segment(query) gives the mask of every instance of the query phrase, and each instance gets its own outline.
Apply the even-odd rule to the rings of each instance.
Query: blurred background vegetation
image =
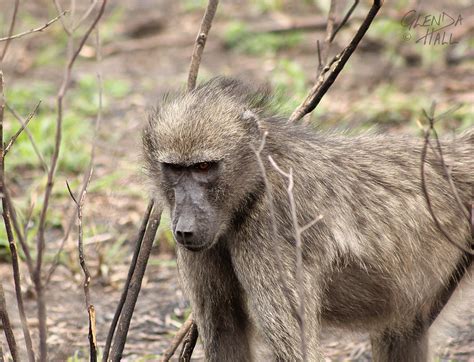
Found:
[[[92,40],[86,44],[74,71],[71,88],[65,101],[63,137],[52,207],[47,223],[49,240],[47,255],[50,261],[58,248],[71,208],[65,180],[75,189],[79,187],[89,159],[99,101],[98,71],[104,77],[102,123],[98,135],[95,168],[84,212],[85,238],[90,261],[98,277],[106,284],[115,283],[111,271],[130,260],[130,244],[146,204],[147,190],[140,167],[140,129],[152,107],[156,105],[164,92],[183,88],[192,47],[206,1],[202,0],[117,0],[110,3],[100,27],[103,60],[97,63]],[[314,127],[325,129],[335,128],[359,132],[369,129],[420,134],[419,122],[423,121],[422,112],[435,101],[440,112],[459,105],[455,112],[436,127],[444,135],[474,126],[473,7],[470,0],[422,2],[407,0],[385,2],[379,15],[346,67],[310,119]],[[287,115],[302,101],[315,78],[318,65],[316,42],[324,39],[324,28],[318,26],[327,16],[329,0],[244,0],[224,1],[220,4],[204,54],[199,80],[222,74],[270,86],[275,92],[275,112]],[[21,221],[32,210],[31,220],[27,227],[30,244],[34,241],[46,177],[38,151],[48,163],[53,149],[56,112],[55,98],[62,78],[67,51],[67,36],[58,21],[42,32],[13,41],[3,65],[6,102],[24,119],[38,101],[42,101],[39,111],[9,153],[6,163],[8,181]],[[409,30],[402,25],[403,16],[412,9],[437,17],[444,12],[455,18],[462,15],[463,23],[444,29],[457,43],[448,45],[423,44],[415,41],[427,30],[421,27]],[[22,1],[15,32],[40,26],[57,14],[52,2],[44,0]],[[173,243],[165,215],[151,265],[173,265]],[[332,50],[334,54],[346,46],[371,4],[362,0],[350,23],[337,37]],[[75,237],[72,233],[60,257],[61,265],[72,275],[78,277],[79,269],[76,259]],[[0,31],[6,36],[14,1],[0,0]],[[10,112],[6,112],[5,140],[17,131],[19,124]],[[0,227],[0,259],[9,260],[9,252],[5,231]],[[337,18],[341,18],[353,2],[340,0]],[[76,9],[66,17],[79,16],[89,3],[76,2]],[[70,1],[61,1],[63,9],[70,9]],[[39,150],[34,150],[30,138],[34,139]],[[88,21],[77,30],[84,32]]]

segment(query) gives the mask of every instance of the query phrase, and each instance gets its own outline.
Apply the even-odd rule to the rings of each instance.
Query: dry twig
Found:
[[[261,155],[265,147],[266,139],[268,135],[268,131],[265,131],[262,136],[262,140],[258,149],[254,151],[263,179],[266,191],[267,191],[269,202],[270,216],[272,228],[272,233],[274,238],[277,239],[279,234],[278,231],[277,221],[274,203],[272,184],[269,182],[266,170]],[[292,293],[288,285],[282,266],[282,257],[279,249],[276,244],[274,250],[277,261],[276,265],[278,270],[278,276],[281,287],[282,285],[283,292],[292,311],[294,316],[297,318],[297,322],[301,330],[302,317],[299,312],[299,311],[291,297]]]
[[[4,156],[6,155],[16,140],[27,127],[30,121],[36,113],[41,103],[41,101],[39,101],[32,112],[29,114],[25,121],[21,126],[17,132],[11,137],[4,148]]]
[[[28,327],[21,288],[21,278],[19,264],[19,258],[12,228],[11,217],[13,207],[6,196],[5,169],[5,159],[3,137],[3,128],[5,101],[4,94],[4,88],[3,73],[0,69],[0,189],[2,208],[2,214],[9,244],[12,261],[13,276],[17,303],[24,337],[27,348],[29,360],[34,362],[34,356],[29,328]]]
[[[269,161],[275,170],[288,180],[287,192],[290,204],[290,210],[294,229],[296,245],[296,280],[299,298],[299,309],[298,313],[301,319],[300,325],[301,342],[301,346],[303,361],[307,361],[307,352],[305,330],[304,320],[305,302],[304,287],[303,264],[302,240],[301,236],[304,231],[315,225],[317,221],[321,220],[322,216],[321,215],[317,217],[304,226],[300,226],[298,221],[296,203],[293,193],[294,184],[293,171],[291,168],[288,172],[283,171],[276,163],[271,156],[268,156]]]
[[[381,0],[375,0],[366,17],[351,41],[347,47],[340,53],[333,58],[321,71],[322,75],[330,70],[331,67],[335,64],[334,68],[330,72],[326,79],[320,76],[315,84],[311,89],[306,99],[302,102],[292,114],[289,119],[289,122],[295,122],[299,120],[307,114],[313,111],[319,103],[322,98],[336,79],[364,36],[373,20],[381,7]],[[348,14],[352,13],[351,9]]]
[[[29,129],[25,126],[26,120],[21,117],[8,103],[6,103],[6,107],[10,112],[18,121],[23,128],[29,139],[31,145],[32,145],[33,149],[39,160],[45,172],[47,173],[49,168],[45,161],[43,156],[36,143],[32,134]]]
[[[38,300],[38,316],[40,336],[40,360],[47,360],[47,349],[46,340],[47,336],[46,323],[46,310],[44,300],[44,287],[41,274],[42,264],[45,246],[45,229],[46,217],[49,206],[59,154],[62,136],[63,104],[63,100],[66,94],[70,81],[73,66],[80,52],[92,31],[93,31],[101,18],[104,12],[108,0],[103,0],[98,13],[81,39],[78,46],[69,59],[66,66],[63,80],[57,96],[57,117],[56,124],[55,143],[51,160],[51,164],[48,172],[47,181],[38,227],[37,240],[37,256],[34,282]],[[69,43],[72,44],[73,37],[69,35]]]
[[[14,362],[20,361],[19,354],[17,347],[16,341],[11,324],[7,310],[5,297],[2,283],[0,280],[0,320],[2,323],[2,328],[4,331],[5,336]]]
[[[189,362],[190,360],[196,344],[198,336],[198,331],[196,323],[192,323],[189,330],[186,335],[183,341],[183,344],[179,359],[180,362]]]
[[[424,113],[429,123],[428,127],[424,132],[424,142],[421,154],[420,175],[421,173],[421,184],[422,190],[429,212],[436,227],[450,243],[467,254],[474,255],[474,250],[463,245],[452,239],[439,220],[433,208],[433,207],[427,185],[425,167],[427,160],[427,156],[428,146],[432,147],[430,139],[432,133],[436,137],[437,149],[434,153],[439,160],[443,168],[445,175],[449,181],[452,191],[458,205],[465,214],[465,211],[469,212],[462,203],[453,182],[450,171],[446,164],[443,156],[441,144],[437,135],[434,125],[435,119],[434,114],[435,104],[433,104],[431,111],[429,115],[425,111]],[[470,219],[469,214],[467,214],[467,219]]]
[[[141,287],[141,285],[153,244],[157,229],[160,223],[162,208],[155,204],[152,210],[149,221],[144,234],[143,240],[138,255],[135,268],[132,275],[126,299],[123,305],[121,317],[118,322],[116,335],[112,347],[110,359],[113,361],[117,361],[121,360],[131,320]]]
[[[186,335],[195,324],[193,323],[192,314],[190,314],[185,322],[181,326],[174,336],[172,341],[168,348],[164,352],[160,362],[168,362],[174,354]]]
[[[83,245],[83,234],[82,211],[87,192],[87,188],[90,182],[92,176],[92,172],[90,172],[86,183],[80,193],[78,199],[76,199],[67,181],[66,182],[67,188],[72,199],[76,205],[77,209],[78,231],[78,243],[79,261],[84,274],[84,279],[83,286],[85,297],[85,302],[89,318],[89,335],[90,357],[90,361],[97,361],[97,352],[96,337],[95,333],[96,329],[95,322],[95,310],[90,298],[90,290],[89,286],[91,281],[91,276],[86,263]]]
[[[17,16],[19,5],[19,0],[15,0],[15,1],[12,18],[9,29],[8,34],[8,36],[1,55],[0,58],[0,63],[3,62],[5,56],[9,46],[13,32]]]
[[[151,200],[148,205],[145,213],[143,217],[142,221],[135,244],[134,253],[129,268],[127,278],[124,285],[121,296],[108,332],[104,349],[102,362],[107,362],[110,351],[111,346],[118,322],[121,316],[124,305],[127,297],[134,271],[136,267],[138,257],[145,233],[148,224],[150,219],[152,208],[153,210],[154,202],[155,201]]]
[[[218,0],[209,0],[195,43],[190,65],[187,86],[187,90],[190,91],[194,89],[196,85],[196,82],[203,51],[207,40],[208,34],[212,25],[212,22],[217,9],[218,4]]]
[[[67,12],[63,12],[63,13],[57,16],[46,23],[40,27],[32,29],[29,30],[18,34],[12,35],[10,35],[6,37],[0,38],[0,42],[7,41],[7,42],[16,39],[23,37],[36,32],[41,32],[58,20],[61,16],[65,14]]]

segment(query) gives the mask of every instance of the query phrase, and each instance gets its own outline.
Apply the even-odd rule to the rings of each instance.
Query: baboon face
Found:
[[[189,93],[165,98],[159,109],[151,116],[148,124],[143,133],[144,156],[147,170],[153,186],[161,198],[167,202],[170,208],[173,233],[178,245],[193,251],[197,251],[212,247],[227,232],[237,229],[245,219],[244,213],[263,190],[260,174],[253,149],[255,145],[260,143],[260,132],[257,123],[257,116],[240,104],[235,94],[235,85],[224,79],[216,79],[208,84]],[[249,97],[249,92],[243,88],[241,97]],[[209,90],[215,87],[215,92]]]
[[[219,210],[216,198],[213,194],[218,184],[219,174],[219,161],[206,161],[187,165],[161,162],[164,187],[167,191],[167,197],[170,204],[172,216],[172,231],[175,239],[178,244],[192,251],[200,251],[214,244],[220,236],[218,232],[222,222],[219,217]]]

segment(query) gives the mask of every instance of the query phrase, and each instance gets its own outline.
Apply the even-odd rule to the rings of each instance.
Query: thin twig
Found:
[[[98,3],[98,0],[93,0],[91,4],[88,8],[84,13],[83,15],[75,25],[72,25],[73,31],[73,32],[77,30],[88,17]]]
[[[424,141],[421,153],[421,162],[420,166],[421,182],[422,191],[428,208],[428,210],[434,223],[437,228],[448,241],[453,245],[462,251],[470,255],[474,255],[474,250],[470,249],[454,240],[450,236],[446,231],[439,220],[434,211],[428,189],[426,180],[426,176],[425,165],[427,161],[427,151],[430,144],[430,136],[434,129],[434,104],[433,104],[431,113],[429,116],[425,111],[425,115],[429,122],[429,126],[425,131],[424,137]],[[442,157],[442,154],[438,155]]]
[[[29,30],[18,34],[12,35],[6,37],[0,38],[0,42],[6,41],[10,41],[14,39],[17,39],[36,32],[41,32],[58,20],[61,16],[65,14],[67,12],[63,12],[63,13],[57,16],[49,21],[45,24],[40,27],[32,29]]]
[[[3,330],[14,362],[20,361],[19,354],[17,347],[16,341],[11,323],[9,318],[2,282],[0,280],[0,320],[2,323],[2,328]]]
[[[181,326],[174,336],[172,341],[168,347],[163,354],[162,358],[161,358],[160,362],[168,362],[174,354],[188,332],[192,327],[194,325],[193,321],[192,314],[190,314],[185,322]]]
[[[27,135],[35,153],[37,156],[45,172],[47,173],[49,169],[47,164],[35,140],[32,134],[29,129],[26,127],[24,129]],[[6,107],[9,111],[18,121],[22,127],[24,127],[25,121],[8,103],[6,103]]]
[[[329,40],[330,42],[334,42],[333,41],[340,30],[345,26],[359,2],[359,0],[355,0],[353,4],[346,14],[342,21],[338,24],[335,30],[333,31],[331,36]]]
[[[162,210],[161,206],[155,204],[151,213],[150,219],[146,229],[137,259],[136,266],[131,279],[130,285],[126,299],[124,303],[122,313],[117,326],[117,330],[111,352],[111,361],[117,361],[121,360],[131,320],[134,310],[148,261],[152,248],[155,236],[160,222]]]
[[[89,336],[90,358],[91,361],[97,361],[97,352],[96,337],[95,333],[96,329],[95,322],[95,309],[91,302],[90,293],[90,288],[91,276],[86,263],[83,244],[83,233],[82,212],[85,199],[87,192],[87,188],[90,183],[92,172],[90,172],[86,183],[80,193],[78,198],[75,198],[67,180],[66,182],[67,188],[72,199],[76,205],[77,209],[78,231],[78,252],[80,265],[83,271],[84,277],[83,287],[84,291],[86,308],[87,308],[89,319]]]
[[[43,285],[41,277],[42,262],[45,248],[45,229],[46,217],[49,206],[49,201],[51,196],[59,155],[62,137],[63,105],[63,100],[66,94],[70,81],[73,66],[80,52],[89,36],[96,26],[101,18],[104,12],[108,0],[102,0],[102,4],[97,15],[81,39],[77,48],[70,58],[66,66],[63,81],[57,95],[57,113],[55,141],[51,162],[47,178],[47,182],[39,221],[37,237],[37,260],[35,274],[35,287],[38,298],[38,318],[40,334],[40,360],[47,360],[47,350],[46,339],[47,335],[46,326],[46,311],[44,303],[43,289]],[[73,36],[69,36],[70,44],[73,40]]]
[[[299,298],[299,315],[301,319],[300,328],[302,357],[303,361],[307,361],[307,351],[305,329],[305,319],[304,315],[305,307],[304,286],[303,273],[302,250],[302,242],[300,229],[297,217],[296,204],[293,193],[294,182],[293,179],[293,172],[291,168],[288,172],[283,171],[276,163],[271,156],[268,156],[269,161],[276,171],[286,178],[288,179],[287,191],[290,204],[290,208],[292,220],[294,227],[296,246],[296,280]]]
[[[265,189],[268,195],[270,215],[272,230],[272,235],[275,240],[277,240],[279,236],[273,194],[272,184],[269,182],[265,166],[262,159],[261,155],[265,147],[268,131],[264,131],[259,148],[257,150],[253,150],[255,154],[265,186]],[[282,256],[279,248],[276,243],[273,249],[277,260],[276,264],[278,271],[278,275],[279,283],[282,287],[283,293],[301,330],[302,318],[297,307],[296,307],[294,302],[291,298],[292,293],[288,285],[288,283],[285,277],[285,273],[282,267]]]
[[[59,14],[59,19],[62,25],[64,32],[69,36],[71,36],[71,31],[67,25],[64,19],[64,12],[58,0],[53,0],[53,3],[56,9],[56,10],[60,15]]]
[[[20,244],[25,255],[26,262],[29,273],[31,280],[33,280],[34,274],[34,264],[28,244],[26,238],[27,226],[31,218],[31,216],[34,208],[30,208],[27,218],[22,229],[18,220],[14,205],[7,187],[3,191],[8,205],[10,205],[11,211],[10,215],[13,227],[15,231],[18,240]]]
[[[136,241],[133,255],[128,272],[127,278],[123,288],[121,296],[118,304],[110,327],[108,333],[104,349],[102,362],[107,362],[110,351],[110,349],[117,325],[121,315],[127,297],[134,271],[136,267],[138,257],[148,223],[149,223],[151,212],[154,206],[154,201],[150,200],[145,213],[143,217]]]
[[[331,0],[328,15],[326,26],[326,38],[323,44],[323,46],[320,50],[322,54],[317,57],[323,60],[320,64],[320,72],[322,68],[322,63],[326,64],[328,58],[332,40],[331,41],[334,31],[336,14],[335,14],[337,6],[337,0]]]
[[[30,362],[35,361],[32,345],[30,333],[25,312],[21,287],[21,278],[19,264],[19,258],[16,244],[13,232],[11,220],[12,206],[8,201],[10,200],[6,197],[5,162],[5,158],[3,144],[3,133],[4,111],[5,105],[4,88],[3,73],[0,69],[0,191],[2,207],[2,214],[8,241],[12,260],[13,275],[17,304],[21,323]]]
[[[37,112],[39,107],[41,103],[41,101],[39,101],[32,112],[29,114],[25,121],[21,126],[17,132],[13,135],[7,143],[4,149],[4,156],[6,155],[16,140],[27,127],[29,122]]]
[[[182,362],[189,362],[191,359],[197,340],[198,336],[198,331],[196,323],[192,323],[191,326],[184,339],[182,349],[179,357],[179,361]]]
[[[347,47],[337,56],[338,60],[333,70],[329,74],[327,78],[322,82],[318,82],[313,86],[305,100],[299,105],[289,118],[288,122],[295,122],[301,119],[305,115],[313,111],[319,103],[322,98],[334,82],[355,50],[367,31],[370,25],[381,7],[381,0],[374,0],[374,2],[366,17],[351,41]]]
[[[14,8],[12,16],[12,20],[11,20],[9,29],[8,33],[8,37],[12,36],[16,20],[20,1],[19,0],[15,0]],[[6,41],[2,53],[0,57],[0,63],[2,63],[4,59],[10,43],[11,39],[11,38]]]
[[[195,43],[194,49],[192,55],[188,78],[187,86],[187,90],[190,91],[195,88],[199,68],[201,61],[202,55],[212,23],[215,14],[217,9],[218,4],[219,0],[209,0]]]
[[[441,143],[439,139],[438,134],[434,126],[434,121],[433,123],[433,127],[430,128],[435,138],[437,151],[438,151],[438,156],[441,162],[445,175],[448,180],[452,192],[456,200],[458,206],[460,210],[464,215],[469,222],[470,217],[468,208],[464,206],[457,189],[454,183],[451,173],[451,168],[446,164],[443,153]]]

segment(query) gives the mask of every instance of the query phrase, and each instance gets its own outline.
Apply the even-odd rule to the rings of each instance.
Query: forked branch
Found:
[[[334,82],[355,50],[367,31],[382,5],[382,0],[375,0],[362,24],[347,47],[330,61],[321,71],[322,75],[327,72],[333,67],[333,68],[325,79],[320,76],[305,99],[296,109],[289,118],[288,122],[296,122],[315,109],[323,97]],[[345,19],[348,18],[357,4],[355,4],[349,11]],[[334,32],[334,36],[340,28],[339,26]],[[334,39],[332,32],[329,39]]]

